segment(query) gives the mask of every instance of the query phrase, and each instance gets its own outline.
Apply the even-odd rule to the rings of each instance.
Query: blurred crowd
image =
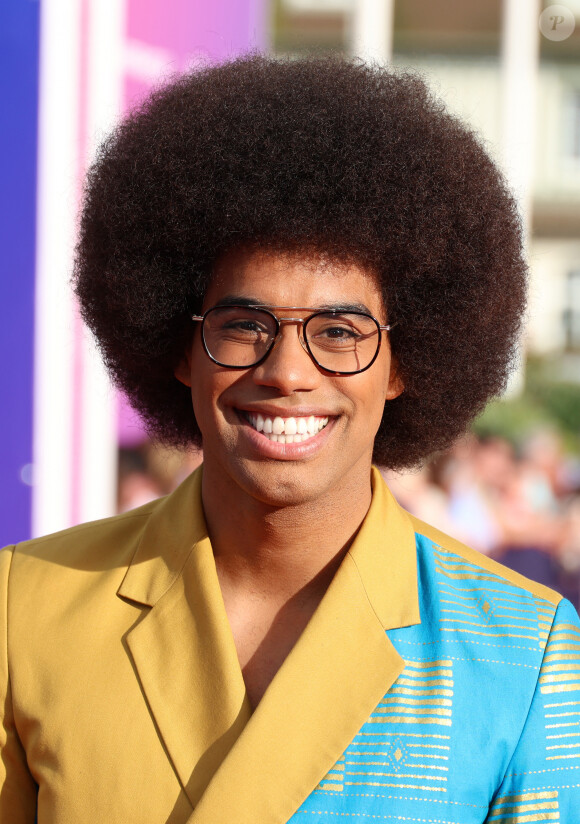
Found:
[[[173,491],[202,461],[202,453],[194,450],[186,452],[169,449],[149,441],[144,442],[120,449],[118,465],[117,512],[121,513],[150,502]]]
[[[542,429],[525,439],[517,451],[512,444],[500,437],[476,438],[473,434],[459,441],[451,451],[416,473],[403,475],[384,472],[390,487],[400,503],[414,515],[522,574],[561,592],[578,607],[580,603],[580,462],[565,453],[561,440],[555,432]]]
[[[452,450],[420,470],[409,474],[383,473],[398,501],[414,515],[523,574],[561,592],[578,607],[580,603],[580,460],[567,454],[558,435],[553,431],[541,430],[528,437],[517,449],[505,439],[497,437],[479,438],[471,434],[458,442]],[[201,463],[202,456],[200,452],[178,453],[147,443],[120,452],[118,510],[126,511],[170,492]]]

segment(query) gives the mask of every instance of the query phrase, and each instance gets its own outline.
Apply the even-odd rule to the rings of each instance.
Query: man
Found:
[[[110,370],[158,435],[174,443],[203,443],[204,465],[167,498],[118,517],[11,548],[0,555],[6,651],[2,659],[4,708],[2,815],[12,822],[163,822],[263,824],[344,818],[446,822],[579,821],[580,625],[572,607],[557,596],[413,519],[398,507],[371,461],[401,469],[448,445],[506,380],[524,306],[525,276],[517,214],[501,177],[473,135],[432,100],[416,77],[338,60],[277,61],[254,56],[180,78],[154,95],[106,143],[89,177],[76,264],[76,288],[85,318],[96,335]]]

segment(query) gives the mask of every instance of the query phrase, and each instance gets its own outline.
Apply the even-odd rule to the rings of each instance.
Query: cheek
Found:
[[[389,389],[391,373],[391,360],[389,352],[381,352],[375,363],[367,372],[368,378],[367,390],[369,399],[369,403],[381,410],[381,414]]]
[[[194,412],[199,426],[203,434],[204,427],[215,426],[215,422],[221,420],[224,416],[228,417],[227,411],[228,405],[225,401],[229,389],[239,378],[239,373],[222,370],[211,362],[205,355],[202,359],[192,361],[192,388],[191,392]]]
[[[215,402],[215,383],[205,363],[199,359],[192,361],[191,378],[191,394],[194,413],[203,435],[204,424],[212,417]]]
[[[342,389],[350,396],[354,411],[361,417],[361,422],[366,430],[372,427],[378,426],[382,417],[388,380],[388,372],[381,368],[375,370],[373,365],[370,370],[357,376],[353,376],[343,379],[353,382]]]

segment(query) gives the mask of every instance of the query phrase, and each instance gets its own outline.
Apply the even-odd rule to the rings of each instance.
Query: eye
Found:
[[[315,328],[308,327],[308,338],[312,346],[320,350],[332,351],[349,351],[355,348],[361,338],[360,331],[355,328],[351,323],[328,318],[322,323],[316,324]]]
[[[222,330],[230,330],[237,331],[241,333],[268,334],[268,330],[265,325],[255,320],[245,319],[232,319],[222,324]]]
[[[311,346],[321,351],[341,353],[356,352],[361,353],[361,347],[367,347],[371,348],[376,345],[377,331],[376,324],[372,317],[359,313],[336,312],[336,313],[323,313],[313,316],[308,322],[306,328],[306,335]]]
[[[336,341],[337,343],[349,341],[355,341],[365,333],[364,322],[361,316],[342,313],[338,314],[322,314],[314,316],[309,322],[307,326],[307,330],[310,337],[322,341]]]
[[[316,337],[326,337],[332,339],[356,339],[360,334],[357,330],[352,327],[347,325],[334,323],[327,326],[316,331]]]
[[[218,307],[208,315],[206,321],[206,338],[212,336],[219,340],[253,344],[267,340],[275,334],[275,326],[272,318],[266,313],[241,307]]]
[[[267,326],[259,321],[254,319],[241,318],[237,319],[232,318],[221,325],[214,333],[221,340],[228,340],[234,342],[253,345],[267,341],[271,337],[271,332]]]

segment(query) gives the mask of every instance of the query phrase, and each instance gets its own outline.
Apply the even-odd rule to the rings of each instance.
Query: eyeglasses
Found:
[[[298,325],[299,341],[315,363],[321,368],[336,375],[350,375],[362,372],[371,366],[379,353],[382,331],[390,331],[395,324],[381,325],[376,318],[364,312],[354,311],[328,310],[316,311],[305,317],[279,317],[271,310],[296,311],[311,311],[304,307],[274,307],[233,305],[212,307],[201,316],[194,315],[191,319],[202,324],[202,339],[205,351],[211,360],[221,366],[232,369],[244,369],[259,365],[266,359],[278,340],[282,324]]]

